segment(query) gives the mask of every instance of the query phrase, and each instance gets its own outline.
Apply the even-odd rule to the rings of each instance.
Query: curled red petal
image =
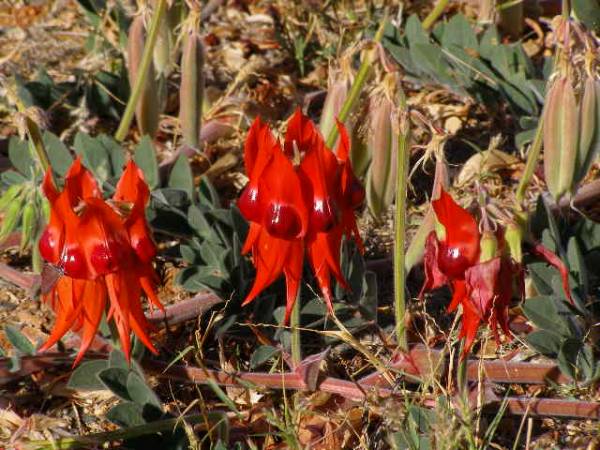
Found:
[[[431,232],[428,236],[426,240],[424,253],[423,266],[425,274],[425,280],[420,292],[419,298],[423,298],[425,293],[443,286],[448,283],[448,278],[438,265],[439,242],[436,236],[435,232]]]
[[[85,280],[84,290],[80,301],[84,303],[82,310],[82,317],[83,321],[82,330],[81,345],[73,365],[74,367],[78,364],[93,341],[97,332],[101,319],[105,309],[106,301],[106,289],[103,282],[96,280]]]
[[[456,203],[449,194],[442,190],[439,199],[432,201],[432,205],[438,221],[445,227],[445,236],[439,248],[438,264],[441,270],[450,278],[463,278],[466,270],[478,261],[480,236],[477,223],[474,217]]]
[[[571,293],[569,282],[569,271],[567,267],[559,257],[549,249],[542,244],[538,242],[532,246],[533,253],[542,258],[547,262],[558,270],[560,274],[564,291],[566,296],[572,305],[574,302]]]

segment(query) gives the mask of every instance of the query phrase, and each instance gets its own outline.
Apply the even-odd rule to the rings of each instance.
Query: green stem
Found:
[[[373,64],[373,58],[367,53],[360,66],[355,79],[343,104],[337,119],[341,122],[345,122],[352,111],[360,96],[361,91],[371,72]],[[338,130],[337,126],[333,126],[330,131],[327,137],[326,144],[328,148],[332,148],[336,142],[338,135]],[[373,40],[377,44],[381,41],[387,19],[387,15],[386,13]]]
[[[115,139],[120,142],[125,139],[135,112],[135,110],[143,90],[152,60],[153,52],[158,35],[159,25],[166,10],[167,0],[158,0],[151,21],[148,35],[138,73],[131,95],[129,99],[124,113],[118,128],[115,134]]]
[[[448,4],[449,0],[439,0],[433,9],[422,22],[422,28],[428,31],[431,27],[443,12]]]
[[[516,195],[517,207],[520,208],[524,200],[526,190],[534,172],[542,148],[543,126],[543,113],[539,120],[534,139],[529,150],[525,169],[517,188]]]
[[[302,359],[301,347],[300,324],[300,288],[294,305],[292,311],[290,319],[291,335],[291,353],[292,359],[294,364],[299,364]]]
[[[125,440],[156,433],[171,431],[183,426],[184,421],[206,431],[210,425],[210,428],[228,418],[222,413],[218,412],[212,412],[208,414],[208,425],[207,422],[207,414],[198,414],[175,418],[160,420],[141,425],[131,427],[109,432],[103,432],[80,436],[59,439],[51,441],[29,441],[21,446],[25,449],[49,449],[68,450],[78,448],[88,448],[95,445],[100,445],[104,443]]]
[[[570,4],[569,0],[562,0],[562,14],[563,18],[568,19],[570,16]]]
[[[396,335],[398,345],[402,351],[408,351],[405,320],[406,303],[405,292],[405,256],[407,183],[409,160],[409,121],[404,93],[400,87],[400,101],[397,166],[396,181],[396,200],[395,223],[394,254],[394,294]]]
[[[465,343],[463,338],[460,343],[459,350],[459,363],[457,369],[457,386],[458,392],[462,395],[468,396],[467,383],[467,366],[469,358],[466,354],[464,358],[462,356]]]

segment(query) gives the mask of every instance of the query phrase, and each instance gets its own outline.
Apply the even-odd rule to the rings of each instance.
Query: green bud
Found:
[[[480,240],[480,262],[485,262],[490,260],[496,257],[497,252],[498,248],[498,243],[494,232],[490,231],[484,231]]]
[[[505,234],[505,239],[508,244],[509,252],[512,258],[518,263],[522,262],[523,255],[522,250],[522,244],[524,235],[523,228],[519,224],[515,222],[510,222],[507,227]]]
[[[20,252],[23,252],[25,248],[29,245],[31,240],[35,233],[34,232],[36,227],[37,217],[37,211],[34,202],[30,201],[24,206],[23,211],[21,231],[21,235]]]
[[[0,198],[0,211],[4,211],[12,202],[15,198],[19,196],[23,189],[23,184],[17,184],[9,187],[7,189],[4,193]]]
[[[4,241],[16,228],[18,224],[20,219],[22,206],[24,201],[23,196],[19,196],[12,201],[8,207],[5,214],[2,224],[0,228],[0,242]]]

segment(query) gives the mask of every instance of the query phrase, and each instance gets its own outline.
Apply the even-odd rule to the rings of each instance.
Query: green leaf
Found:
[[[114,368],[108,368],[103,370],[98,373],[99,378],[107,389],[108,389],[114,394],[124,400],[133,401],[128,392],[127,385],[128,376],[130,372],[128,369],[118,368]]]
[[[48,154],[48,157],[53,170],[55,172],[62,177],[64,176],[71,165],[73,161],[73,159],[68,149],[62,141],[54,134],[46,130],[43,135],[43,142]]]
[[[92,137],[82,132],[78,132],[75,137],[74,144],[75,152],[82,157],[82,161],[85,167],[92,171],[95,176],[99,181],[104,182],[111,177],[112,173],[108,151],[100,139]]]
[[[558,303],[560,300],[551,296],[540,296],[528,299],[523,304],[523,310],[527,318],[535,324],[538,328],[556,333],[564,337],[568,337],[572,336],[572,332],[568,322],[565,316],[569,312],[564,310],[559,311]]]
[[[92,361],[86,361],[80,364],[73,372],[67,384],[68,388],[76,390],[92,391],[93,390],[103,390],[107,387],[99,380],[98,374],[102,371],[108,368],[108,361],[104,360],[94,360]]]
[[[180,189],[186,192],[191,200],[193,200],[194,182],[190,164],[186,155],[181,154],[174,164],[169,177],[168,185],[172,188]]]
[[[423,28],[421,22],[416,14],[412,14],[406,21],[405,28],[405,36],[409,46],[419,43],[429,43],[429,38],[426,32]]]
[[[8,153],[11,164],[23,175],[28,178],[30,178],[35,168],[36,163],[32,157],[29,147],[28,142],[17,137],[13,136],[9,141]]]
[[[32,343],[19,329],[12,325],[6,324],[4,328],[5,335],[14,348],[20,351],[21,353],[29,355],[35,355],[36,352],[35,347]]]
[[[132,370],[127,377],[126,385],[128,394],[131,400],[142,407],[147,404],[154,406],[160,410],[162,410],[162,404],[157,396],[152,389],[148,386],[143,378]]]
[[[109,359],[109,368],[119,368],[127,370],[133,370],[141,376],[143,376],[143,372],[141,367],[138,362],[132,359],[130,364],[126,359],[124,353],[120,350],[114,349],[110,352]]]
[[[442,46],[448,48],[453,45],[466,50],[470,50],[474,52],[478,51],[479,47],[476,35],[465,16],[459,13],[454,15],[446,24],[444,28],[441,43]]]
[[[493,54],[498,47],[500,43],[500,36],[496,27],[493,25],[488,27],[487,27],[481,38],[479,48],[479,52],[482,57],[488,60],[491,59]]]
[[[250,369],[252,370],[262,365],[270,359],[274,357],[279,351],[279,349],[275,347],[268,345],[261,345],[254,351],[251,357],[250,362]]]
[[[580,341],[572,339],[567,339],[562,344],[557,357],[557,363],[561,371],[572,379],[577,381],[577,358],[583,344]]]
[[[596,31],[596,33],[600,32],[600,0],[572,0],[573,9],[578,19],[582,22],[589,28]]]
[[[537,351],[541,354],[548,357],[555,358],[559,353],[563,339],[558,335],[552,332],[544,330],[537,330],[529,333],[525,338],[526,342]]]
[[[106,414],[106,418],[117,425],[124,428],[133,426],[142,425],[146,423],[143,416],[143,411],[142,407],[135,403],[131,402],[122,402],[110,409]]]
[[[582,252],[578,243],[577,238],[573,236],[569,239],[567,247],[567,256],[570,272],[576,276],[580,293],[585,299],[589,291],[589,278],[587,269]]]
[[[1,173],[0,177],[3,183],[10,186],[11,185],[20,184],[24,183],[28,181],[25,177],[18,172],[13,170],[7,170]]]
[[[214,226],[207,220],[204,212],[196,205],[191,205],[188,210],[188,223],[191,228],[202,238],[209,241],[214,242],[220,242],[220,237],[216,232]]]
[[[125,151],[119,143],[111,136],[105,134],[101,134],[97,138],[102,144],[106,150],[107,154],[109,155],[111,171],[113,177],[118,178],[122,174],[125,163]]]
[[[159,185],[159,179],[158,164],[152,139],[145,134],[136,148],[134,156],[134,161],[140,168],[144,174],[145,180],[151,190],[156,189]]]

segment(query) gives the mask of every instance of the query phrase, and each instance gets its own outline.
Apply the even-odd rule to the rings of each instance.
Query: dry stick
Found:
[[[118,128],[115,134],[115,139],[120,142],[124,140],[127,135],[138,102],[142,93],[152,61],[153,51],[158,35],[159,25],[166,10],[166,0],[158,0],[151,20],[149,32],[139,69],[138,74],[125,110]]]

